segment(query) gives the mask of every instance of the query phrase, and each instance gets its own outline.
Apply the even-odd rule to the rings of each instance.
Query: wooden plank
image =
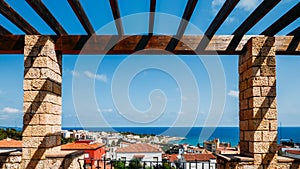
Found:
[[[227,51],[228,50],[234,51],[237,46],[244,35],[257,23],[272,9],[282,0],[264,0],[247,18],[232,34],[233,35],[235,35],[228,47]]]
[[[91,35],[95,33],[95,32],[85,12],[79,0],[68,0],[69,3],[77,17],[84,28],[88,35]]]
[[[293,40],[291,42],[288,47],[287,51],[291,52],[296,50],[297,48],[298,46],[299,48],[300,42],[300,25],[299,27],[290,32],[288,35],[293,36],[294,36]]]
[[[181,21],[178,28],[176,35],[172,38],[169,44],[167,45],[166,50],[169,51],[173,51],[174,49],[177,45],[179,41],[183,35],[185,31],[191,17],[194,11],[195,7],[197,4],[198,0],[188,0],[187,4],[185,8],[185,10],[181,19]]]
[[[35,35],[41,34],[33,27],[20,15],[13,9],[3,0],[0,0],[0,13],[4,16],[19,28],[26,34],[37,34]]]
[[[264,31],[260,34],[262,35],[271,36],[273,36],[283,29],[287,26],[294,21],[299,18],[300,14],[300,2],[297,3],[297,4],[281,17],[270,26]]]
[[[206,37],[207,38],[203,38],[199,44],[196,50],[199,51],[203,51],[207,46],[210,40],[214,35],[226,19],[232,11],[237,4],[238,4],[239,0],[227,0],[223,5],[219,11],[216,16],[213,20],[204,34]]]
[[[124,35],[124,29],[123,31],[122,21],[120,16],[120,12],[118,2],[118,0],[110,0],[110,4],[113,15],[115,22],[118,33],[119,36]]]
[[[13,33],[10,32],[1,25],[0,26],[0,35],[10,35]]]
[[[141,39],[148,35],[123,36],[121,37],[117,35],[96,35],[92,36],[86,35],[68,35],[59,36],[53,35],[52,38],[55,39],[56,45],[56,50],[60,51],[64,54],[132,54],[137,53],[136,48]],[[243,37],[240,43],[235,51],[227,51],[227,48],[230,42],[233,38],[233,35],[217,35],[212,37],[212,38],[205,50],[196,53],[195,50],[204,36],[183,36],[182,38],[172,53],[186,55],[202,54],[215,55],[234,55],[241,54],[243,47],[251,37],[256,37],[254,36],[247,35]],[[0,37],[0,53],[22,53],[24,45],[24,35],[4,35]],[[145,54],[164,54],[168,53],[165,49],[172,38],[172,36],[167,36],[163,35],[159,36],[154,35],[148,37],[149,41],[142,52]],[[276,40],[275,43],[276,49],[276,53],[282,55],[300,55],[300,45],[297,46],[294,51],[288,51],[288,48],[294,37],[295,36],[275,36]],[[107,48],[107,46],[115,46],[112,48]],[[115,42],[115,44],[110,44],[111,42]]]
[[[156,8],[156,0],[150,0],[150,7],[149,22],[149,31],[148,29],[149,35],[153,35],[154,27],[155,12]]]
[[[50,27],[57,35],[67,35],[67,33],[63,28],[61,25],[51,13],[48,9],[43,3],[41,0],[26,0],[26,1],[37,13]]]

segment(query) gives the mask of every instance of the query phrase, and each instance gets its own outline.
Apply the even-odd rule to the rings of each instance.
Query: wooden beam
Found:
[[[297,4],[281,17],[264,31],[260,34],[262,35],[271,36],[273,36],[283,29],[287,26],[294,21],[299,18],[300,14],[300,2],[297,3]]]
[[[61,25],[55,18],[48,9],[43,3],[41,0],[26,0],[26,1],[37,13],[50,27],[57,35],[67,35],[67,33],[63,28]]]
[[[239,0],[227,0],[223,5],[220,10],[217,14],[215,18],[213,20],[204,34],[207,37],[202,39],[197,48],[197,51],[203,51],[207,46],[209,42],[214,35],[226,19],[232,11],[237,4],[238,4]]]
[[[229,45],[227,50],[235,50],[235,49],[244,35],[257,23],[272,9],[282,0],[264,0],[248,17],[232,34],[233,35],[235,35],[233,39]]]
[[[290,44],[289,45],[288,49],[286,50],[289,51],[295,51],[300,44],[300,25],[299,27],[289,33],[288,35],[293,36],[294,36],[294,37]]]
[[[155,17],[156,5],[156,0],[150,0],[150,7],[149,22],[149,30],[148,28],[149,35],[153,35],[154,29],[154,21]]]
[[[77,17],[84,28],[88,35],[91,35],[95,33],[95,32],[85,12],[80,2],[80,0],[68,0],[69,3]]]
[[[1,25],[0,26],[0,35],[10,35],[13,33],[10,32]]]
[[[119,36],[124,35],[124,29],[123,31],[122,21],[120,16],[120,12],[118,2],[118,0],[110,0],[110,4],[113,15],[115,22],[118,33]]]
[[[0,13],[4,16],[19,28],[26,34],[33,34],[37,35],[40,34],[37,30],[30,25],[26,20],[13,9],[3,0],[0,0]]]
[[[181,21],[178,28],[176,35],[172,38],[169,44],[167,45],[166,50],[169,51],[173,51],[174,49],[177,45],[179,41],[183,35],[185,31],[191,17],[194,11],[195,7],[197,4],[198,0],[188,0],[187,4],[185,8],[185,10],[181,19]]]
[[[60,36],[52,35],[53,39],[55,39],[56,46],[56,50],[65,54],[133,54],[138,52],[136,49],[139,42],[148,35],[122,36],[121,38],[117,35],[96,35],[92,36],[86,35],[66,35]],[[210,42],[204,51],[195,52],[198,45],[205,36],[183,36],[172,53],[186,55],[202,54],[213,55],[237,55],[242,53],[243,47],[251,37],[256,37],[254,36],[247,35],[243,37],[235,51],[227,51],[227,48],[230,42],[233,38],[233,35],[216,35],[218,36],[213,36]],[[24,46],[24,35],[4,35],[0,37],[0,54],[9,53],[15,53],[22,54]],[[158,36],[154,35],[148,37],[149,41],[143,50],[143,54],[166,54],[166,48],[173,36]],[[288,51],[288,48],[294,37],[295,36],[275,36],[276,40],[275,43],[276,49],[276,53],[282,55],[300,55],[300,45],[297,46],[294,51]],[[107,46],[115,46],[112,48],[107,48]],[[111,44],[111,42],[115,42],[115,44]]]

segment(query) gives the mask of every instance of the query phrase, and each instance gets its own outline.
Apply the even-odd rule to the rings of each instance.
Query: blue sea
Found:
[[[175,141],[171,143],[187,143],[193,145],[197,145],[198,142],[201,146],[205,140],[211,140],[215,138],[219,138],[221,142],[229,142],[233,146],[238,145],[239,137],[239,128],[237,127],[192,127],[191,128],[187,127],[123,127],[101,128],[76,128],[64,127],[63,130],[69,130],[74,129],[78,130],[82,129],[90,131],[95,131],[118,132],[130,132],[138,134],[150,134],[170,136],[180,137],[184,137],[186,139],[179,141]],[[292,139],[299,144],[300,140],[300,127],[278,127],[278,143],[280,139]]]

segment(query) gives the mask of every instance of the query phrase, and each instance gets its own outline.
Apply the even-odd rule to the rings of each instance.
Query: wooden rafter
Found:
[[[139,42],[136,46],[135,50],[138,51],[143,50],[147,44],[153,34],[154,30],[154,22],[155,16],[156,4],[156,0],[150,0],[150,6],[149,21],[148,36],[142,36],[142,37]]]
[[[1,25],[0,26],[0,35],[10,35],[13,33],[10,32]]]
[[[211,23],[208,28],[204,34],[207,37],[202,39],[197,48],[197,52],[198,51],[204,50],[207,46],[209,42],[214,35],[226,19],[232,11],[237,4],[238,4],[239,0],[227,0],[223,5],[220,10],[217,14],[213,21]]]
[[[26,34],[34,34],[38,35],[39,33],[36,29],[31,26],[26,20],[13,9],[3,0],[1,0],[0,3],[0,13],[13,23],[19,28]]]
[[[43,3],[41,0],[26,0],[26,1],[37,13],[50,27],[57,35],[67,35],[67,33],[63,28],[61,25],[55,18],[48,9]]]
[[[174,50],[174,49],[183,35],[185,31],[191,17],[194,11],[196,5],[198,1],[199,0],[188,0],[187,4],[180,23],[176,34],[175,37],[172,38],[170,42],[166,48],[166,50],[170,51]]]
[[[68,0],[69,3],[77,17],[84,28],[88,35],[91,35],[95,33],[95,32],[85,12],[80,2],[80,0]]]
[[[156,4],[156,0],[151,0],[150,3],[150,7],[149,22],[149,35],[153,35],[154,29],[154,22],[155,16]]]
[[[299,18],[300,14],[300,2],[297,3],[297,4],[281,17],[270,26],[267,29],[260,34],[262,35],[273,36],[283,29],[287,26],[294,21]]]
[[[120,16],[120,12],[118,2],[118,0],[110,0],[110,4],[113,15],[115,22],[118,33],[118,35],[124,35],[124,29],[123,31],[122,21]]]
[[[235,50],[235,49],[244,35],[257,23],[272,9],[282,0],[264,0],[247,18],[232,34],[233,35],[235,35],[228,47],[228,50]]]
[[[300,41],[300,25],[299,27],[289,33],[288,35],[293,36],[295,37],[293,39],[289,45],[288,49],[286,50],[291,52],[296,50],[299,45]]]
[[[128,36],[122,36],[121,38],[117,35],[96,35],[92,36],[86,35],[64,35],[60,36],[51,36],[55,39],[56,45],[56,50],[64,54],[133,54],[137,52],[136,47],[143,37],[142,35]],[[204,51],[196,52],[195,51],[203,36],[183,36],[172,53],[185,55],[190,54],[192,55],[197,54],[209,54],[214,55],[219,54],[234,55],[241,54],[243,47],[252,36],[244,36],[235,51],[228,51],[226,50],[234,35],[223,35],[216,36],[218,35],[212,37],[210,42]],[[0,54],[7,53],[16,53],[21,54],[23,51],[24,39],[24,35],[6,35],[4,36],[0,36]],[[172,38],[171,36],[162,36],[154,35],[148,38],[150,39],[144,49],[145,54],[166,54],[166,52],[162,52],[166,47]],[[294,37],[292,36],[275,36],[276,53],[280,55],[282,54],[299,55],[300,53],[300,46],[298,45],[293,51],[289,51],[288,48]],[[114,46],[114,48],[106,47],[108,46]],[[111,44],[111,42],[116,42],[115,44]],[[116,38],[119,41],[115,41]]]

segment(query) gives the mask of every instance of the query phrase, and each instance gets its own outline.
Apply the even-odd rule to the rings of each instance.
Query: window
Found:
[[[126,157],[121,157],[121,161],[126,161]]]
[[[158,157],[153,157],[153,161],[158,161]]]
[[[85,153],[84,156],[84,158],[89,158],[89,153]]]

